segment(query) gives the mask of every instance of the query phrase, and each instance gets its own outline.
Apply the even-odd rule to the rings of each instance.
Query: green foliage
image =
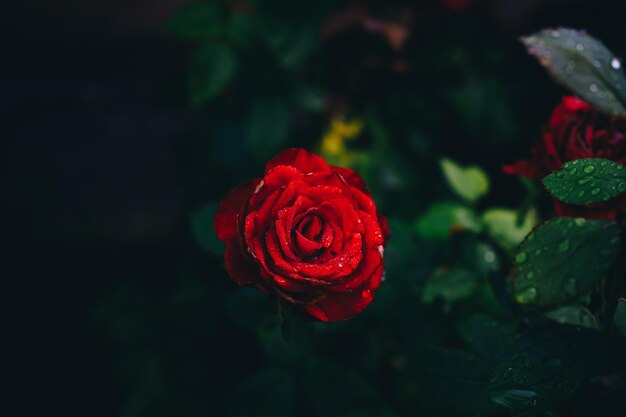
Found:
[[[295,394],[296,394],[294,378],[287,372],[283,370],[271,368],[250,376],[243,382],[231,401],[231,405],[229,415],[235,417],[246,417],[254,415],[260,417],[288,417],[293,415],[295,404]]]
[[[543,179],[543,183],[553,196],[561,201],[572,204],[585,205],[607,201],[621,194],[626,192],[626,170],[622,164],[599,158],[588,158],[571,161],[564,164],[561,171],[550,174]]]
[[[460,300],[470,297],[476,291],[478,284],[478,279],[474,273],[465,269],[457,268],[447,270],[444,268],[440,268],[429,278],[423,291],[422,300],[427,303],[431,303],[440,297],[444,302],[444,309],[449,310],[452,304]]]
[[[618,303],[615,313],[613,321],[616,328],[621,335],[626,336],[626,300],[621,299]]]
[[[168,28],[177,36],[190,39],[197,39],[210,38],[219,33],[221,22],[220,15],[220,11],[215,3],[203,2],[198,2],[183,7],[176,11],[172,17],[168,20]]]
[[[522,39],[529,52],[536,57],[543,66],[547,68],[555,79],[566,86],[586,101],[610,113],[621,115],[626,115],[626,78],[621,68],[621,61],[599,41],[584,32],[570,29],[561,28],[544,30]]]
[[[557,323],[562,324],[577,326],[593,329],[599,329],[598,319],[586,308],[579,305],[570,305],[566,306],[560,307],[545,314],[546,317]]]
[[[285,101],[278,99],[259,99],[254,102],[246,123],[246,136],[247,146],[260,161],[266,161],[274,155],[284,147],[288,135],[290,124],[290,112]]]
[[[196,242],[202,249],[212,254],[219,256],[223,255],[224,245],[218,238],[213,228],[213,222],[218,208],[217,204],[213,203],[201,207],[191,213],[190,224],[191,222],[191,231]]]
[[[191,102],[195,105],[200,105],[210,101],[222,92],[229,84],[236,72],[238,67],[237,57],[231,48],[225,44],[216,42],[208,44],[200,48],[195,54],[190,71],[189,82],[189,87]]]
[[[606,275],[618,251],[620,239],[618,224],[608,221],[587,221],[581,218],[557,218],[544,223],[531,233],[521,245],[515,256],[515,268],[513,272],[515,300],[519,303],[544,305],[561,303],[591,292]]]
[[[516,210],[497,208],[489,209],[483,213],[481,221],[485,226],[486,232],[495,240],[506,249],[511,250],[521,243],[522,241],[531,231],[537,224],[538,220],[536,211],[532,210],[528,210],[520,221],[520,213]]]
[[[461,167],[451,160],[447,158],[443,158],[440,162],[441,168],[450,187],[462,198],[471,203],[475,202],[487,193],[489,189],[489,180],[484,171],[479,168],[474,166],[466,167]]]
[[[464,229],[477,231],[481,228],[480,223],[471,209],[461,204],[453,202],[438,202],[429,207],[427,212],[416,221],[415,225],[415,229],[419,236],[425,239],[437,239],[444,240],[448,238],[451,232],[455,229]]]

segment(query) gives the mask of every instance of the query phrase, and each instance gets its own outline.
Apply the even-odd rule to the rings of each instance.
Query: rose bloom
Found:
[[[249,285],[268,293],[273,293],[285,301],[297,312],[321,321],[335,321],[350,318],[363,311],[372,300],[383,276],[383,247],[388,234],[385,219],[378,215],[373,200],[361,177],[352,170],[328,165],[323,159],[302,149],[289,149],[279,154],[266,164],[264,177],[239,185],[223,198],[215,218],[214,226],[219,238],[226,243],[225,259],[226,267],[232,279],[240,286]]]
[[[611,160],[626,165],[626,119],[603,113],[576,97],[566,95],[555,109],[539,140],[532,146],[530,158],[503,167],[504,172],[521,176],[534,180],[539,180],[552,172],[560,170],[564,162],[585,158],[601,158]],[[626,198],[618,197],[610,201],[587,206],[575,206],[552,199],[558,216],[583,217],[590,219],[618,219],[626,213]]]

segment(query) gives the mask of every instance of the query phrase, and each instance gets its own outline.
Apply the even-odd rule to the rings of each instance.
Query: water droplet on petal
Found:
[[[372,296],[372,291],[366,288],[364,289],[363,289],[361,294],[363,298],[371,298]]]
[[[615,58],[613,58],[611,62],[611,67],[616,70],[622,69],[621,68],[621,62],[619,59]]]

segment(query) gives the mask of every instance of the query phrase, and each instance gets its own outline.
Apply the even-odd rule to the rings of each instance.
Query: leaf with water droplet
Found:
[[[581,381],[579,375],[564,375],[563,362],[557,358],[538,358],[525,352],[512,357],[509,361],[502,364],[491,380],[487,389],[490,402],[498,406],[513,411],[528,413],[539,413],[549,410],[563,402],[572,394]]]
[[[621,70],[621,62],[598,40],[581,31],[563,28],[541,31],[521,39],[528,49],[529,53],[536,57],[543,66],[547,68],[553,77],[588,102],[612,114],[626,115],[626,78]]]
[[[611,242],[619,241],[619,227],[615,222],[562,217],[550,220],[532,231],[533,239],[526,239],[520,246],[515,259],[515,267],[512,275],[515,300],[521,304],[552,305],[570,300],[592,291],[606,274],[616,256],[619,246]]]
[[[422,294],[422,300],[426,303],[431,303],[437,299],[442,299],[444,302],[444,310],[449,310],[454,303],[471,296],[476,290],[478,283],[478,278],[474,273],[466,269],[460,268],[456,268],[449,270],[442,268],[438,268],[428,280]]]
[[[609,160],[598,158],[588,158],[567,162],[562,166],[562,170],[548,175],[541,181],[552,195],[559,200],[569,204],[584,205],[607,201],[623,193],[626,189],[626,172],[621,164]]]

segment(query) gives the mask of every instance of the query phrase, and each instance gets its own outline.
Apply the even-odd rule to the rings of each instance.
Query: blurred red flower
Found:
[[[539,140],[532,146],[529,159],[519,161],[503,167],[504,173],[519,175],[534,180],[539,180],[553,171],[558,171],[565,162],[585,158],[603,158],[626,165],[626,119],[603,113],[576,97],[566,95],[555,109]],[[559,216],[582,217],[590,219],[615,219],[626,213],[626,198],[619,197],[611,201],[587,206],[575,206],[554,200],[556,212]]]

